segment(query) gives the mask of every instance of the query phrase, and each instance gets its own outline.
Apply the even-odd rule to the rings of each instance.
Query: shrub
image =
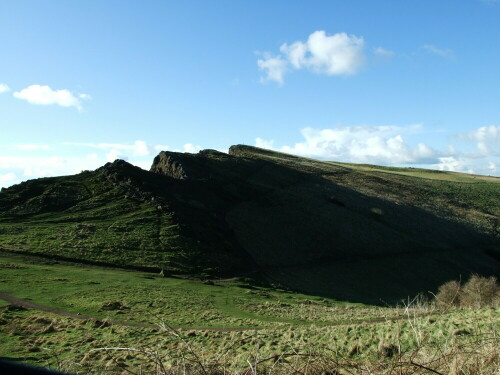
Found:
[[[449,307],[453,306],[457,307],[480,308],[489,306],[494,307],[500,305],[500,287],[497,283],[496,277],[482,277],[474,273],[467,282],[462,286],[459,281],[449,281],[439,287],[435,297],[436,304],[441,307]]]
[[[459,305],[459,297],[461,293],[461,286],[460,282],[454,280],[445,283],[440,286],[436,295],[435,294],[435,298],[437,305],[442,307],[457,306]]]
[[[495,277],[491,277],[487,278],[474,274],[464,286],[461,291],[460,296],[460,305],[464,307],[470,307],[479,308],[489,306],[497,306],[500,301],[500,288]]]

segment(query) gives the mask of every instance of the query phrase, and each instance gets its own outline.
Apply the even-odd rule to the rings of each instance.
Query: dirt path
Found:
[[[89,320],[102,323],[107,322],[114,325],[141,328],[145,328],[158,330],[162,329],[158,325],[150,324],[119,321],[105,319],[101,319],[77,313],[74,313],[48,306],[42,305],[26,300],[15,297],[5,292],[0,292],[0,299],[4,300],[15,306],[19,306],[28,309],[33,309],[52,313],[58,315],[83,320]],[[361,320],[350,322],[333,323],[321,325],[323,327],[346,326],[356,324],[371,324],[380,323],[388,321],[397,321],[407,319],[404,315],[399,317],[385,318],[384,317]],[[222,328],[206,327],[208,328],[198,327],[185,328],[179,327],[172,327],[173,329],[178,330],[214,331],[215,332],[240,332],[265,329],[263,328]],[[430,315],[430,313],[425,313],[421,314],[417,314],[416,317],[424,317]]]
[[[57,315],[83,320],[89,320],[97,322],[107,322],[113,325],[160,330],[161,328],[157,325],[152,324],[128,322],[105,319],[101,319],[78,313],[73,313],[60,309],[39,304],[12,296],[8,293],[0,291],[0,299],[9,302],[10,304],[28,309],[33,309],[52,313]],[[259,330],[262,328],[216,328],[212,327],[204,328],[193,328],[171,327],[177,330],[197,330],[210,331],[225,332],[238,331]]]

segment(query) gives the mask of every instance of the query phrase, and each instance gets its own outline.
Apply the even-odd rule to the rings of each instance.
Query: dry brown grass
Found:
[[[468,282],[464,286],[460,294],[460,305],[465,307],[480,308],[490,306],[498,306],[500,302],[500,287],[497,283],[496,277],[491,277],[487,278],[476,275],[472,275]]]
[[[381,343],[377,354],[369,357],[359,356],[360,352],[355,346],[346,354],[339,355],[334,349],[318,352],[314,351],[314,344],[308,350],[284,352],[262,357],[258,351],[248,356],[246,363],[235,366],[234,358],[228,357],[226,351],[214,357],[192,347],[188,339],[189,333],[182,333],[166,325],[162,326],[166,334],[176,337],[179,344],[175,351],[166,352],[159,347],[154,350],[130,348],[98,348],[92,352],[108,358],[107,364],[99,369],[86,367],[90,373],[177,375],[300,375],[427,375],[431,374],[444,375],[491,375],[500,374],[500,341],[496,331],[483,332],[457,331],[444,343],[435,341],[423,331],[419,329],[414,316],[410,312],[407,319],[416,327],[414,333],[417,346],[410,349],[401,349],[405,346],[401,343],[385,345]],[[137,359],[140,366],[133,368],[124,365],[124,360],[132,357]],[[242,342],[234,342],[235,347]]]
[[[497,307],[500,303],[500,287],[495,276],[483,277],[473,273],[467,282],[462,286],[459,281],[450,281],[440,286],[435,297],[436,304],[440,307],[453,307],[451,306],[470,308]]]

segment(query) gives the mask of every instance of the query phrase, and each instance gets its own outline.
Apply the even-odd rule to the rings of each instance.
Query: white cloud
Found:
[[[500,126],[495,126],[484,126],[467,133],[462,133],[455,136],[456,139],[461,140],[474,142],[477,148],[482,155],[500,156]]]
[[[81,93],[77,95],[79,96],[78,97],[83,100],[90,100],[91,98],[91,96],[87,94],[83,94]]]
[[[285,73],[291,69],[306,69],[319,74],[332,75],[352,75],[357,73],[363,65],[365,61],[364,48],[364,38],[353,35],[349,35],[345,33],[339,33],[331,35],[327,35],[325,31],[320,30],[312,33],[305,42],[301,41],[297,41],[290,44],[285,43],[280,48],[281,54],[276,56],[265,54],[263,59],[259,59],[257,63],[260,69],[266,73],[265,77],[260,80],[264,82],[271,80],[283,84]]]
[[[17,177],[14,173],[10,172],[5,174],[0,174],[0,188],[3,187],[9,186],[15,183],[17,179]]]
[[[25,100],[30,104],[45,105],[57,105],[65,107],[74,107],[79,110],[83,110],[82,104],[82,100],[86,100],[90,99],[90,96],[86,94],[74,94],[68,90],[64,89],[58,90],[52,90],[49,86],[35,85],[30,86],[12,94],[15,98]]]
[[[298,41],[290,45],[284,44],[281,46],[280,51],[285,54],[292,65],[297,69],[305,67],[321,74],[334,75],[345,75],[355,74],[363,64],[365,59],[363,54],[364,40],[362,37],[358,37],[344,33],[338,33],[330,36],[324,31],[316,31],[309,35],[308,39],[305,43]]]
[[[166,151],[170,149],[171,148],[167,145],[155,145],[154,148],[154,150],[159,152],[160,151]]]
[[[164,145],[153,146],[142,140],[138,140],[132,143],[125,144],[115,143],[81,143],[67,142],[57,145],[40,145],[34,144],[14,145],[5,149],[32,150],[49,150],[58,156],[25,156],[33,154],[25,153],[21,156],[0,156],[0,187],[6,187],[18,183],[27,179],[75,174],[85,170],[93,170],[117,159],[125,160],[144,169],[149,170],[154,155],[161,150],[170,149]],[[203,147],[191,143],[187,143],[182,147],[184,152],[197,153]],[[86,149],[92,149],[92,153],[85,153]]]
[[[198,145],[194,145],[190,143],[188,143],[184,145],[184,152],[191,153],[196,153],[203,149],[202,148],[202,147]]]
[[[150,146],[145,142],[140,140],[136,140],[138,141],[135,141],[133,151],[135,155],[140,156],[147,156],[152,154],[152,150]]]
[[[454,55],[453,50],[449,49],[445,49],[439,48],[433,45],[425,45],[421,47],[428,52],[438,55],[442,57],[450,58],[454,58]]]
[[[273,149],[274,144],[274,140],[265,140],[261,138],[257,137],[255,140],[255,146],[260,148],[269,149]]]
[[[287,61],[283,60],[281,56],[272,57],[266,54],[264,59],[259,59],[257,62],[259,69],[265,72],[266,76],[261,78],[261,82],[272,81],[279,82],[281,85],[284,81],[284,75],[287,69]]]
[[[107,162],[112,162],[117,158],[127,160],[127,156],[121,153],[119,150],[112,149],[107,152],[101,154],[93,153],[80,156],[62,156],[40,157],[33,157],[0,156],[0,187],[7,187],[21,182],[28,179],[76,174],[84,170],[93,170],[102,166]],[[132,164],[149,169],[152,160],[135,160],[129,160]]]
[[[66,175],[78,173],[83,170],[94,169],[102,166],[105,162],[102,158],[82,157],[63,157],[59,156],[45,157],[30,157],[0,156],[0,174],[5,177],[0,179],[0,186],[6,187],[28,179],[55,176]]]
[[[139,157],[145,157],[155,155],[157,152],[170,149],[169,145],[151,145],[144,141],[140,140],[136,140],[133,144],[107,143],[91,143],[69,142],[64,142],[63,145],[94,148],[108,151],[109,157],[121,155],[127,158]],[[191,143],[187,143],[183,145],[182,150],[178,149],[174,149],[175,152],[181,152],[196,153],[203,149],[200,145],[195,145]]]
[[[112,162],[116,160],[117,159],[128,160],[128,158],[120,151],[116,149],[112,149],[106,154],[106,158],[107,162]]]
[[[327,129],[321,129],[305,128],[300,131],[304,141],[289,145],[274,148],[274,141],[256,138],[255,143],[257,147],[272,149],[288,153],[320,159],[347,162],[402,166],[411,165],[424,168],[499,176],[500,170],[500,127],[496,126],[481,127],[470,132],[456,135],[453,139],[475,142],[480,152],[468,152],[460,151],[457,146],[451,144],[441,149],[435,149],[423,143],[411,144],[406,141],[416,134],[426,132],[421,125],[399,126],[366,126],[339,126]]]
[[[145,170],[149,171],[152,164],[152,160],[149,160],[145,161],[133,161],[133,163],[132,164]]]
[[[373,51],[375,55],[382,58],[387,59],[391,58],[395,56],[395,52],[390,50],[385,49],[381,47],[378,47],[373,49]]]
[[[10,89],[8,85],[3,83],[0,83],[0,94],[3,93],[10,91]]]
[[[490,170],[493,175],[495,175],[497,172],[498,168],[496,164],[494,162],[490,161],[489,161],[488,165],[488,169]]]
[[[439,158],[439,163],[432,165],[432,168],[444,171],[448,171],[469,173],[473,174],[477,172],[472,168],[470,160],[466,158],[458,156],[448,156]],[[483,173],[484,175],[484,170]]]
[[[152,155],[155,148],[149,145],[144,141],[140,140],[136,140],[133,144],[106,143],[91,143],[69,142],[65,142],[62,144],[66,145],[86,147],[102,149],[103,150],[110,150],[114,149],[120,151],[125,151],[132,152],[132,156],[148,156]]]
[[[352,162],[377,164],[398,163],[416,163],[432,161],[437,161],[437,152],[428,146],[422,143],[412,146],[406,143],[401,133],[414,131],[415,127],[375,126],[342,126],[329,129],[321,129],[305,128],[301,130],[304,141],[291,146],[284,146],[279,149],[284,152],[323,159],[339,160]],[[274,142],[258,138],[255,144],[265,148],[272,148]]]
[[[14,148],[25,151],[40,150],[50,150],[51,148],[51,147],[47,145],[31,144],[22,144],[18,145],[15,145]]]

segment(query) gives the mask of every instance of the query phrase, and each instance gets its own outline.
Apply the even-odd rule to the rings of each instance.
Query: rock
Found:
[[[460,329],[462,330],[457,330],[453,333],[455,336],[459,336],[470,335],[471,333],[471,332],[465,329]]]
[[[99,310],[99,311],[103,311],[122,310],[128,309],[130,308],[126,306],[121,303],[122,302],[116,301],[112,301],[114,302],[108,302],[103,304]]]
[[[13,304],[14,305],[11,305],[7,306],[6,310],[9,311],[23,311],[27,310],[27,309],[21,306]]]
[[[104,328],[111,326],[111,323],[108,321],[95,320],[93,324],[93,328],[99,328],[97,329]]]
[[[388,346],[383,346],[379,349],[379,353],[384,357],[387,358],[391,358],[395,355],[399,353],[399,349],[397,346],[393,345],[386,345]]]
[[[161,151],[155,158],[152,166],[150,171],[156,173],[168,176],[176,179],[183,180],[188,179],[188,173],[186,170],[186,163],[188,156],[184,154],[176,153],[175,152]]]

